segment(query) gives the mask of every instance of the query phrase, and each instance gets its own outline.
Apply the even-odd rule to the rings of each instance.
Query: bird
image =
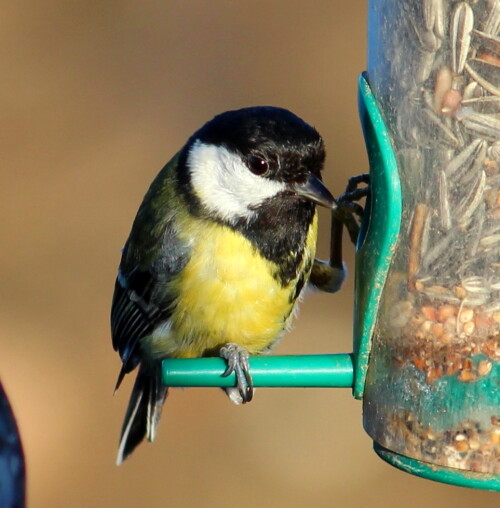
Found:
[[[122,361],[115,392],[128,372],[138,370],[120,436],[117,464],[121,464],[143,440],[154,441],[168,388],[161,383],[161,361],[170,358],[191,358],[221,356],[228,362],[225,376],[235,372],[237,385],[224,390],[235,404],[250,402],[254,392],[248,365],[248,357],[269,352],[289,329],[305,287],[312,286],[332,293],[341,288],[346,275],[341,250],[341,223],[332,219],[332,244],[330,261],[315,260],[318,220],[317,204],[336,212],[338,203],[324,184],[321,175],[325,159],[324,141],[316,129],[288,110],[271,106],[256,106],[220,113],[190,136],[183,148],[160,170],[143,199],[122,252],[112,303],[111,318],[112,342]]]

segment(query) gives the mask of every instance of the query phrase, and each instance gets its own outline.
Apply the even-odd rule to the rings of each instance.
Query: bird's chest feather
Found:
[[[310,228],[303,251],[297,256],[297,276],[284,286],[276,275],[277,265],[261,256],[256,248],[246,238],[229,228],[218,225],[204,225],[193,238],[190,260],[174,282],[177,297],[174,311],[170,320],[168,338],[169,345],[158,342],[157,346],[169,350],[169,355],[183,357],[199,356],[216,349],[228,342],[235,342],[245,347],[252,353],[258,353],[278,339],[289,324],[297,298],[297,283],[301,284],[298,293],[309,276],[311,262],[314,257],[316,234],[316,221],[314,220]]]

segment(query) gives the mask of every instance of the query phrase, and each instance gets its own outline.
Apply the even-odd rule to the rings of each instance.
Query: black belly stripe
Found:
[[[283,287],[287,286],[300,275],[304,280],[297,282],[302,286],[296,291],[297,297],[306,281],[299,273],[302,267],[307,274],[311,268],[303,266],[307,237],[315,212],[315,204],[299,200],[292,196],[279,195],[263,203],[262,207],[257,210],[255,218],[250,223],[241,221],[236,226],[250,241],[263,257],[274,263],[278,267],[275,276]]]

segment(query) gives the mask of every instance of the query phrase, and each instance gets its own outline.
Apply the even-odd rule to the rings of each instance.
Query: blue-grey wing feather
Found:
[[[185,210],[182,199],[175,190],[175,169],[178,157],[174,157],[162,170],[152,184],[142,203],[123,251],[112,303],[111,322],[113,348],[119,352],[123,365],[119,380],[128,372],[134,369],[141,361],[140,346],[141,339],[152,333],[155,328],[170,317],[176,297],[171,282],[182,270],[188,261],[190,252],[186,242],[179,238],[178,218]]]

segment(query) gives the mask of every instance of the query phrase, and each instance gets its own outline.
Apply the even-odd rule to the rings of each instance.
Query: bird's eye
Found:
[[[251,172],[257,175],[263,175],[267,171],[269,167],[268,162],[264,159],[260,157],[254,156],[250,156],[248,159],[248,165]]]

